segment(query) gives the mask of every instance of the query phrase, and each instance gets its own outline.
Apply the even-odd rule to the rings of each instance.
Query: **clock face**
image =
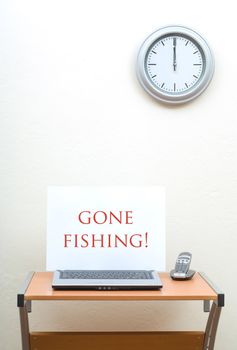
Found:
[[[147,92],[160,101],[168,103],[181,103],[189,101],[201,94],[206,88],[211,80],[214,70],[214,60],[208,44],[200,35],[188,28],[179,26],[168,26],[160,29],[148,37],[143,44],[139,52],[137,64],[137,72],[138,78],[141,84]]]
[[[159,40],[152,45],[148,51],[145,63],[145,68],[148,76],[154,86],[163,91],[170,93],[178,94],[187,90],[194,86],[199,80],[202,75],[205,62],[201,49],[192,41],[182,36],[175,36],[171,35]]]

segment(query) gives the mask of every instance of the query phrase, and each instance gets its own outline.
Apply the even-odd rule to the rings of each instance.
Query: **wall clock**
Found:
[[[144,89],[151,95],[159,101],[171,104],[178,104],[190,101],[200,95],[208,86],[212,78],[214,71],[214,60],[213,55],[206,41],[196,32],[188,28],[181,26],[168,26],[159,29],[153,33],[145,40],[140,49],[137,60],[137,73],[138,79]]]

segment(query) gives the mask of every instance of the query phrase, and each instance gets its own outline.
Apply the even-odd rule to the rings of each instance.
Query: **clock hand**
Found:
[[[173,41],[173,68],[175,72],[176,70],[177,63],[176,60],[176,39],[174,36]]]

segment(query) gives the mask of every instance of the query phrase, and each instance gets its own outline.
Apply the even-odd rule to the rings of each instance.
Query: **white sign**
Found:
[[[95,187],[68,187],[51,186],[48,190],[48,214],[47,237],[47,270],[66,269],[153,269],[165,272],[165,188],[156,186],[150,187],[104,187],[99,186]]]

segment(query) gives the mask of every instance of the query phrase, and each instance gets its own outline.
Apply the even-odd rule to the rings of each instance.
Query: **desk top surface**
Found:
[[[184,281],[173,281],[170,277],[168,273],[159,273],[161,279],[163,283],[163,289],[156,291],[74,291],[54,291],[51,286],[53,273],[51,272],[35,272],[33,277],[25,293],[25,300],[101,300],[154,300],[217,300],[217,294],[209,285],[199,273],[195,274],[192,280]]]

